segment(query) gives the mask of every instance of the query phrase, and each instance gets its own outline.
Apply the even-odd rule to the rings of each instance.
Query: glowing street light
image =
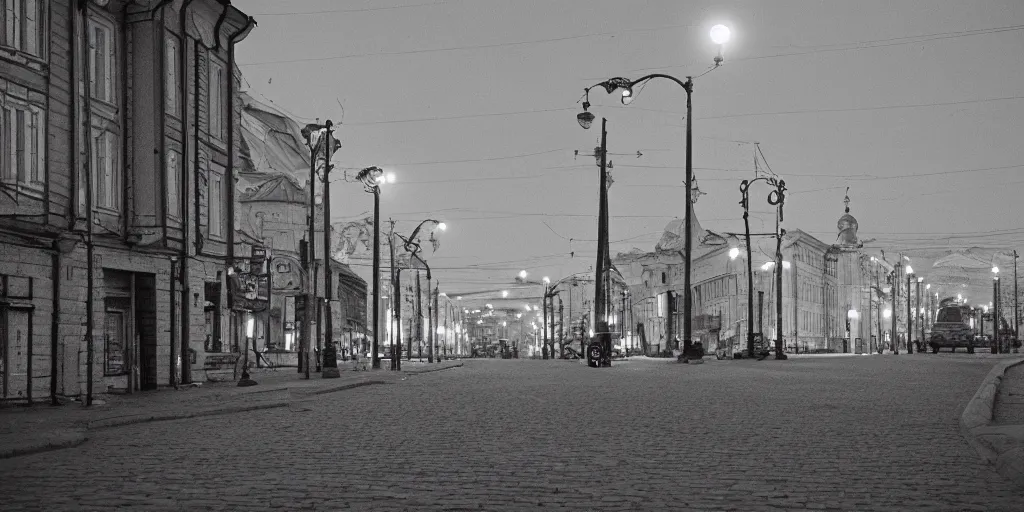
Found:
[[[509,294],[508,290],[504,290],[500,293],[502,294],[502,298],[507,298]]]
[[[718,24],[713,26],[710,32],[710,37],[715,44],[722,45],[728,42],[731,37],[731,31],[726,25]]]
[[[528,275],[527,271],[523,270],[521,270],[518,275],[520,278],[521,279],[526,279],[527,275]]]
[[[739,256],[740,252],[739,248],[735,247],[734,247],[730,249],[729,253],[728,253],[731,260],[734,260]]]
[[[887,319],[891,318],[892,314],[892,310],[890,308],[886,308],[883,312],[883,316],[886,320]]]

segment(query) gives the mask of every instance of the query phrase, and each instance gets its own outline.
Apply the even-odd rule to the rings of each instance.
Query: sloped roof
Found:
[[[281,202],[306,204],[309,200],[303,189],[299,188],[288,176],[272,176],[263,181],[251,192],[243,193],[239,199],[240,202],[253,202],[257,201],[266,202]]]
[[[309,152],[301,132],[302,126],[274,106],[256,99],[246,92],[239,93],[242,101],[241,129],[242,133],[242,173],[265,173],[290,176],[296,183],[304,183],[309,178]]]

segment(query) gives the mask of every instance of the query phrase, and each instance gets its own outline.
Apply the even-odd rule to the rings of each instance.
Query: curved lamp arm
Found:
[[[365,192],[377,194],[380,192],[379,181],[382,176],[384,171],[380,168],[376,166],[372,166],[363,169],[357,173],[356,178],[359,181],[363,184]]]

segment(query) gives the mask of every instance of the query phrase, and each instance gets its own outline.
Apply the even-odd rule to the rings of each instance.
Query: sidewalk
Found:
[[[1015,359],[996,366],[985,380],[978,392],[965,409],[961,421],[961,431],[968,441],[988,464],[992,464],[1000,474],[1024,488],[1024,359]]]
[[[460,367],[463,361],[448,361],[437,363],[402,362],[402,372],[388,371],[388,361],[382,361],[382,370],[353,372],[351,364],[339,363],[340,378],[324,380],[319,374],[311,372],[309,381],[294,368],[282,368],[277,370],[257,369],[249,373],[258,384],[250,387],[238,387],[235,382],[206,383],[174,389],[167,388],[128,395],[98,393],[93,396],[93,406],[87,409],[79,401],[66,401],[63,405],[55,407],[45,403],[34,404],[30,407],[7,407],[0,409],[0,459],[80,445],[86,441],[90,431],[144,422],[190,418],[288,406],[292,402],[308,399],[314,396],[363,386],[396,383],[414,375]]]

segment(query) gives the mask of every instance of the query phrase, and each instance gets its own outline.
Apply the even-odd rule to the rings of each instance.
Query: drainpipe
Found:
[[[84,110],[82,122],[82,126],[86,141],[83,148],[85,155],[81,163],[84,169],[86,188],[86,256],[87,260],[86,321],[86,332],[85,336],[87,356],[86,379],[87,377],[86,395],[84,403],[87,407],[92,405],[94,348],[93,344],[94,324],[94,256],[93,233],[93,177],[90,167],[92,154],[91,149],[91,86],[87,67],[83,67],[82,77],[84,93]],[[79,7],[82,21],[82,29],[80,33],[80,38],[81,49],[84,55],[83,61],[88,63],[88,3],[81,3]]]
[[[179,50],[179,68],[180,92],[179,99],[180,103],[182,156],[182,170],[180,188],[180,200],[182,244],[180,252],[181,267],[180,271],[181,287],[181,307],[180,346],[177,352],[182,361],[180,383],[187,383],[191,380],[187,367],[190,330],[190,310],[188,298],[190,283],[188,244],[188,177],[186,156],[188,152],[188,116],[187,57],[188,37],[186,29],[186,13],[193,0],[184,0],[179,12],[179,33],[181,37],[181,44]],[[171,355],[172,364],[171,383],[176,386],[175,372],[178,368],[175,359],[175,351],[172,346]],[[198,228],[199,218],[193,220]],[[193,99],[198,103],[198,97]],[[197,124],[194,129],[199,130]],[[198,202],[198,196],[194,199]]]
[[[226,203],[228,208],[227,215],[229,226],[227,232],[227,265],[229,269],[234,266],[235,254],[235,197],[236,193],[235,176],[235,143],[234,139],[235,127],[234,68],[235,46],[236,40],[249,30],[255,24],[255,20],[250,16],[244,26],[236,32],[230,35],[228,39],[227,99],[229,103],[227,123],[228,163],[226,181],[228,196]],[[229,312],[234,304],[229,290],[226,298]]]

